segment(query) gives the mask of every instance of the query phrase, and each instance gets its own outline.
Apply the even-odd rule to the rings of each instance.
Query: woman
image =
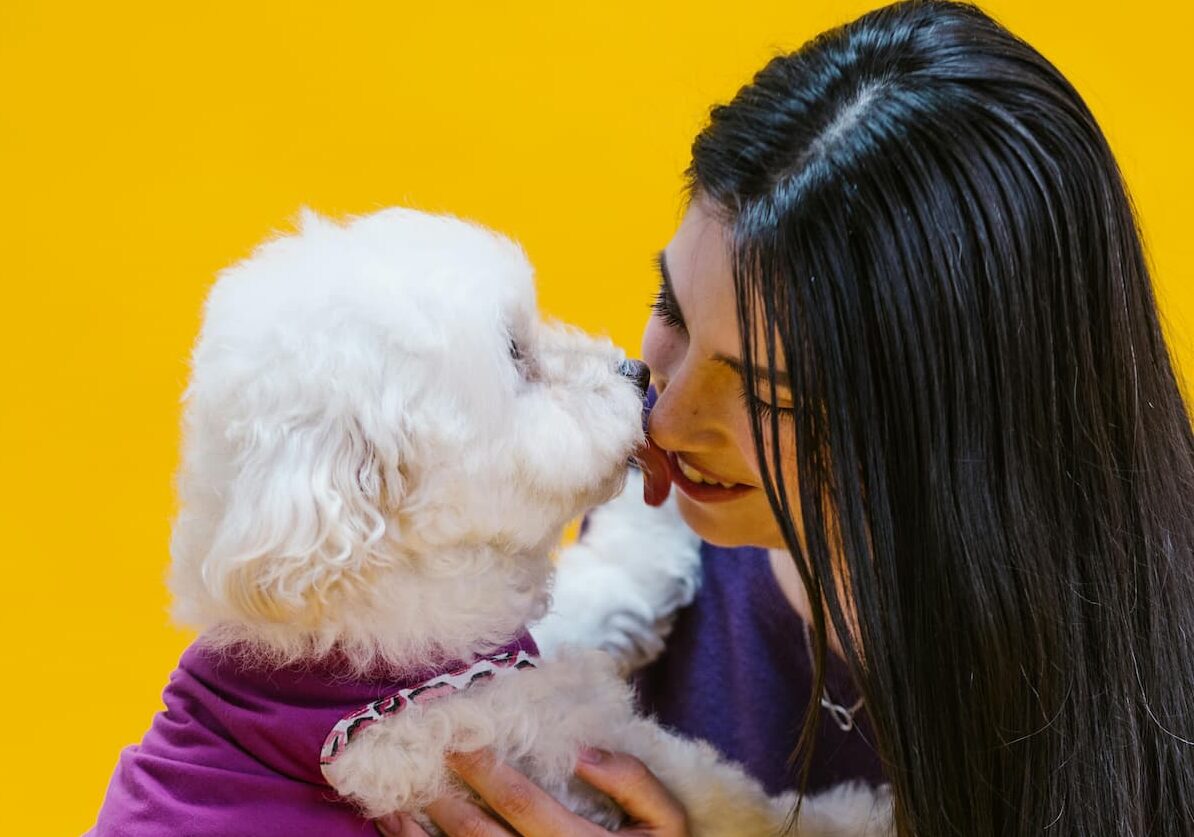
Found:
[[[973,7],[933,0],[888,5],[772,61],[724,107],[694,141],[687,214],[662,258],[667,274],[643,346],[659,395],[649,423],[653,438],[681,462],[681,510],[696,532],[717,543],[757,545],[790,553],[793,597],[811,625],[818,672],[824,671],[827,644],[841,650],[865,703],[903,835],[1129,834],[1186,835],[1194,821],[1194,626],[1194,439],[1161,331],[1132,206],[1107,142],[1077,92],[1044,58]],[[455,768],[518,832],[529,835],[597,833],[483,753],[459,757]],[[622,802],[642,834],[684,835],[684,813],[642,766],[619,754],[590,754],[577,773]],[[509,834],[462,802],[443,801],[430,811],[449,834]],[[736,487],[688,490],[698,473]],[[815,705],[798,743],[811,742]]]

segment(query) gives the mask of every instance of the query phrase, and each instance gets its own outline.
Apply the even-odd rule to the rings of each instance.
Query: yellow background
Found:
[[[146,730],[169,672],[191,635],[167,624],[164,583],[181,394],[202,298],[214,273],[290,222],[301,204],[338,216],[400,203],[472,217],[521,239],[537,266],[544,309],[636,349],[654,283],[649,259],[673,233],[689,144],[711,104],[728,98],[771,55],[878,4],[863,2],[469,3],[46,2],[0,2],[0,328],[3,575],[1,715],[6,741],[0,776],[0,834],[78,834],[92,823],[118,752]],[[1083,93],[1110,137],[1141,211],[1161,297],[1185,370],[1194,368],[1188,324],[1194,321],[1188,200],[1193,193],[1190,38],[1194,17],[1187,2],[1000,1],[986,8],[1052,59]]]

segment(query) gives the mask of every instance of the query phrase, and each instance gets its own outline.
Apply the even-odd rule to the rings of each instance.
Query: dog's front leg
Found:
[[[631,468],[623,491],[614,500],[591,511],[583,538],[560,553],[552,593],[553,606],[546,617],[530,629],[545,658],[553,657],[565,646],[603,650],[613,656],[624,675],[654,660],[662,651],[677,611],[691,602],[698,587],[701,573],[700,540],[683,522],[672,498],[656,509],[643,502],[643,478],[638,470]]]

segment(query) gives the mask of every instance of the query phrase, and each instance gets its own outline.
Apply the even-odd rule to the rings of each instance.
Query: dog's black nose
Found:
[[[648,366],[644,362],[634,359],[625,359],[619,366],[619,372],[624,376],[629,378],[634,381],[639,390],[641,395],[645,398],[650,380],[650,371]]]

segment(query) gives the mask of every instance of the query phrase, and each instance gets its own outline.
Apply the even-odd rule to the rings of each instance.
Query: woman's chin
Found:
[[[753,546],[784,549],[785,545],[766,499],[761,492],[756,492],[758,496],[746,496],[728,503],[705,503],[695,500],[673,486],[676,496],[677,507],[682,517],[690,528],[705,541],[717,546],[730,547]]]

